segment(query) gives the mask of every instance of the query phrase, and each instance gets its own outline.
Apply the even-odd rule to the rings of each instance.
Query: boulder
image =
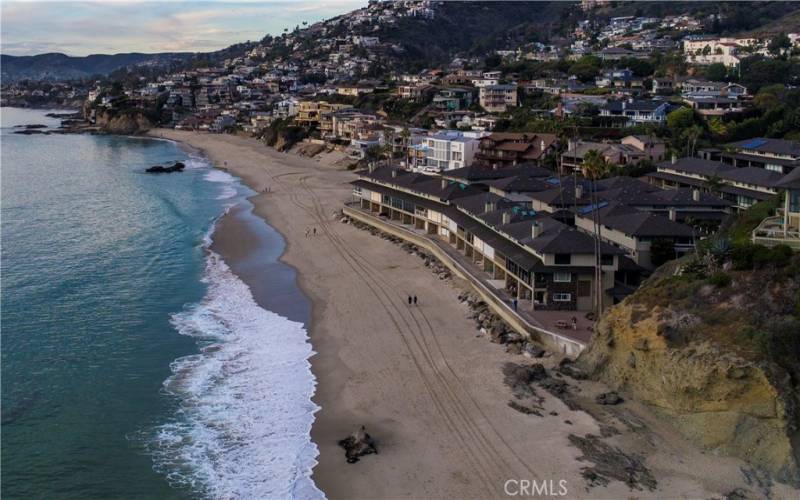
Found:
[[[370,454],[378,454],[377,448],[373,439],[366,431],[365,426],[362,426],[347,437],[337,443],[345,449],[345,456],[348,463],[355,463],[359,461],[360,457]]]
[[[609,391],[611,392],[602,393],[598,395],[595,399],[596,402],[601,405],[616,405],[622,403],[624,400],[614,391]]]

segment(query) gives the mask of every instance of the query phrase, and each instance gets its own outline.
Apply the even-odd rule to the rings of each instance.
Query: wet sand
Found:
[[[262,217],[285,238],[286,248],[281,260],[296,269],[298,282],[311,304],[310,338],[317,353],[311,360],[319,384],[314,399],[321,407],[311,433],[321,452],[312,478],[329,498],[498,498],[519,490],[515,480],[554,481],[565,480],[568,498],[618,498],[637,497],[706,498],[720,496],[740,486],[750,490],[740,472],[743,462],[699,452],[646,409],[631,402],[623,405],[631,421],[646,424],[642,429],[624,429],[608,441],[642,457],[658,483],[657,490],[633,490],[618,480],[590,489],[580,470],[593,464],[579,459],[581,451],[570,444],[569,435],[601,434],[601,421],[584,411],[570,409],[559,399],[541,391],[543,417],[523,414],[507,406],[513,395],[503,381],[503,364],[531,362],[522,356],[506,354],[504,347],[477,336],[467,307],[456,299],[464,283],[443,282],[398,246],[338,221],[335,213],[350,196],[353,174],[307,158],[277,152],[252,139],[159,129],[151,134],[198,146],[216,166],[227,169],[260,194],[251,198],[256,216]],[[291,310],[298,297],[270,298],[259,282],[264,279],[253,251],[255,241],[247,223],[236,223],[235,213],[221,221],[214,245],[265,306]],[[356,464],[347,464],[338,442],[361,424],[376,438],[380,454],[367,456]],[[588,400],[603,389],[599,384],[585,383],[575,388]],[[415,308],[406,305],[407,294],[418,294],[421,304]],[[543,363],[552,367],[557,358],[549,357]],[[305,235],[316,227],[316,236]]]

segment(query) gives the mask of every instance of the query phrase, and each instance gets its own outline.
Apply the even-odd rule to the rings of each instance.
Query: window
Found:
[[[558,265],[567,265],[571,264],[571,254],[555,254],[554,259],[555,264]]]
[[[554,302],[567,302],[571,301],[571,293],[554,293],[552,296]]]
[[[614,262],[614,256],[609,254],[602,254],[601,257],[601,265],[604,266],[612,266]]]
[[[571,273],[567,272],[555,272],[553,275],[553,281],[556,282],[571,282]]]

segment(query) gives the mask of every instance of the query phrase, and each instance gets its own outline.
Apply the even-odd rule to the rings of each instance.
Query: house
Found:
[[[331,113],[332,123],[331,137],[342,140],[364,140],[375,135],[382,135],[383,127],[382,128],[383,118],[373,114],[365,113],[359,110],[352,108],[346,109]]]
[[[297,114],[294,121],[305,124],[320,123],[321,118],[331,113],[353,107],[347,104],[330,103],[326,101],[300,101],[297,107]]]
[[[341,86],[337,87],[336,92],[337,94],[341,95],[357,97],[361,95],[374,92],[374,88],[372,87],[359,86]]]
[[[683,50],[686,61],[691,64],[706,65],[720,63],[728,67],[737,67],[741,63],[739,53],[742,48],[754,46],[757,42],[753,39],[720,38],[700,36],[689,36],[683,39]]]
[[[619,47],[608,47],[595,54],[597,56],[603,61],[617,61],[624,58],[634,58],[638,59],[647,58],[649,54],[634,51]]]
[[[516,106],[518,101],[517,90],[517,86],[508,84],[498,85],[485,86],[480,88],[479,101],[481,106],[487,111],[491,113],[496,112],[505,112],[509,106]]]
[[[661,123],[665,121],[670,106],[666,101],[660,100],[645,100],[630,98],[623,100],[610,100],[600,110],[600,116],[612,117],[619,118],[622,123],[626,125],[649,123]]]
[[[699,79],[689,79],[684,81],[680,84],[681,90],[681,94],[685,97],[702,97],[706,96],[739,98],[749,95],[745,86],[735,83],[715,82]]]
[[[651,92],[656,95],[668,95],[674,93],[676,86],[676,82],[671,78],[661,78],[657,77],[652,80]]]
[[[652,136],[636,135],[626,136],[620,143],[580,141],[570,141],[567,150],[560,156],[561,172],[580,171],[584,156],[591,150],[597,151],[610,163],[617,165],[634,165],[646,160],[651,161],[661,161],[665,153],[665,146],[664,142]]]
[[[499,133],[495,132],[481,139],[476,157],[481,163],[495,168],[526,164],[540,165],[547,155],[555,151],[557,146],[557,136],[553,134],[519,133]]]
[[[736,98],[726,97],[704,96],[683,97],[683,102],[703,116],[720,116],[731,113],[738,113],[744,111],[743,103]]]
[[[433,108],[441,112],[462,110],[470,107],[473,99],[471,90],[462,88],[446,88],[439,91],[433,98]]]
[[[423,92],[426,87],[425,85],[411,84],[413,85],[399,85],[397,88],[397,95],[402,98],[412,100],[416,100],[421,97]]]
[[[466,132],[449,130],[439,132],[423,138],[419,143],[408,148],[407,166],[412,169],[432,173],[458,169],[472,164],[479,144],[482,133],[478,132]]]

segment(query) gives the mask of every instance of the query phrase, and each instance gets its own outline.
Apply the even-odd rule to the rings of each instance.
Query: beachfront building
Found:
[[[298,123],[305,124],[310,124],[314,123],[319,124],[322,118],[334,112],[353,107],[347,104],[334,103],[330,103],[326,101],[301,101],[297,107],[297,113],[294,118]]]
[[[436,132],[429,136],[423,137],[419,143],[409,147],[406,164],[410,169],[432,173],[440,172],[462,168],[472,164],[483,132],[465,132],[454,130]]]
[[[406,226],[460,255],[482,279],[505,295],[519,299],[520,309],[586,311],[592,310],[593,295],[602,289],[603,303],[609,305],[613,303],[614,278],[624,251],[609,243],[601,242],[601,283],[595,280],[595,242],[593,237],[578,229],[563,223],[549,213],[533,211],[493,193],[444,178],[414,173],[390,167],[383,167],[361,172],[358,180],[352,182],[355,206],[373,216]]]

